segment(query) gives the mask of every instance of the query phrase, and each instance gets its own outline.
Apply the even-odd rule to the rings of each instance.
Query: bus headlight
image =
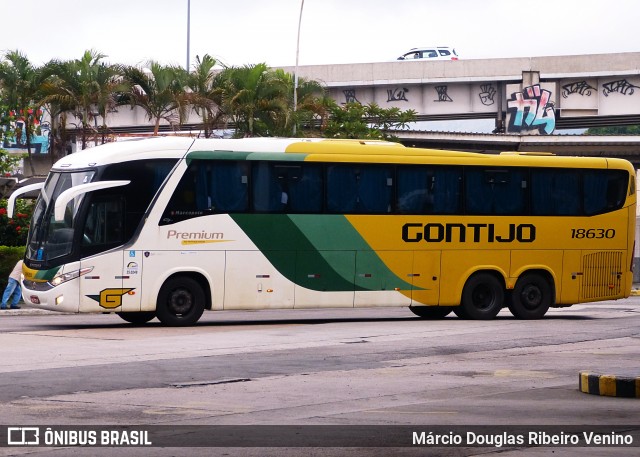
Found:
[[[92,271],[94,267],[88,267],[73,271],[66,273],[57,275],[49,282],[53,287],[57,286],[63,283],[79,277],[88,273]]]

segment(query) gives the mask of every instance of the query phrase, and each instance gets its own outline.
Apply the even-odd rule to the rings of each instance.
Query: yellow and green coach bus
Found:
[[[133,323],[144,323],[156,317],[166,325],[193,325],[206,310],[406,306],[421,318],[441,318],[452,312],[467,319],[492,319],[505,306],[519,319],[539,319],[551,308],[628,297],[631,289],[636,197],[634,168],[627,160],[510,153],[488,154],[407,148],[394,143],[347,140],[297,139],[195,139],[174,137],[118,142],[67,156],[54,165],[42,189],[34,214],[24,263],[23,299],[34,306],[68,312],[112,312]]]

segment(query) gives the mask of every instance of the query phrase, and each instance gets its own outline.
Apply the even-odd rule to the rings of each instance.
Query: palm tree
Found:
[[[175,115],[178,114],[178,120],[181,124],[186,118],[189,99],[185,90],[187,83],[187,71],[177,66],[164,66],[151,60],[148,71],[135,67],[127,67],[123,68],[125,80],[129,85],[129,92],[123,97],[130,102],[131,107],[139,106],[145,111],[150,121],[154,120],[154,135],[158,135],[160,120],[164,119],[172,124],[176,123]]]
[[[108,65],[100,64],[97,69],[96,78],[96,101],[97,113],[102,119],[102,124],[100,128],[102,135],[102,144],[105,144],[105,136],[107,129],[107,125],[106,121],[108,113],[113,112],[116,107],[123,104],[122,97],[129,90],[129,86],[125,81],[123,77],[123,65]]]
[[[70,61],[51,61],[46,65],[47,73],[52,76],[43,89],[45,94],[44,101],[53,104],[71,113],[80,121],[82,128],[82,149],[86,149],[86,132],[93,130],[97,132],[97,120],[99,116],[103,118],[102,131],[106,131],[106,115],[115,105],[118,93],[126,88],[119,79],[120,67],[106,64],[100,61],[106,56],[95,51],[85,51],[82,58]],[[93,120],[95,129],[90,125]]]
[[[248,65],[241,67],[233,67],[223,70],[221,77],[223,81],[222,94],[223,109],[233,118],[237,128],[236,136],[271,136],[280,131],[279,126],[287,124],[286,118],[289,112],[289,99],[287,84],[263,63],[254,65]]]
[[[287,136],[292,134],[294,123],[296,127],[295,132],[301,132],[300,126],[304,124],[312,129],[315,121],[318,121],[321,127],[325,122],[328,117],[332,99],[328,96],[324,86],[317,81],[304,78],[299,78],[297,91],[297,109],[293,112],[293,95],[294,77],[291,73],[287,73],[280,69],[274,70],[274,77],[282,81],[286,86],[287,93],[292,94],[290,112],[285,118],[286,122],[277,134],[283,136]]]
[[[23,122],[23,127],[16,127],[16,137],[19,142],[24,138],[32,174],[36,173],[32,162],[31,137],[36,131],[35,123],[40,106],[37,101],[39,90],[44,78],[43,73],[39,68],[34,67],[26,56],[16,50],[5,53],[5,61],[0,64],[0,82],[4,89],[7,104],[9,109],[15,111],[17,115]]]
[[[206,53],[201,60],[199,56],[196,56],[197,63],[194,67],[194,71],[188,75],[188,83],[190,103],[194,110],[202,119],[205,138],[210,138],[214,126],[223,116],[223,112],[220,106],[222,98],[221,80],[220,73],[212,70],[217,63],[217,61]]]

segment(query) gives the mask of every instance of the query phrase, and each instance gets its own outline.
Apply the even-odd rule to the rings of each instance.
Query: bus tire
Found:
[[[452,307],[436,306],[409,306],[409,309],[416,315],[424,319],[441,319],[445,317],[452,312]]]
[[[204,312],[205,306],[205,295],[203,289],[197,281],[187,276],[177,276],[169,279],[164,283],[159,292],[156,312],[159,320],[164,324],[168,326],[189,326],[195,324]]]
[[[500,281],[492,273],[481,272],[473,275],[468,279],[463,289],[462,294],[461,306],[463,315],[467,318],[477,320],[489,320],[494,318],[500,311],[504,302],[504,289]]]
[[[513,290],[511,302],[509,305],[509,309],[514,316],[519,319],[540,319],[546,314],[552,302],[552,288],[548,281],[544,276],[537,273],[526,273],[518,279]]]
[[[146,323],[156,317],[155,312],[120,312],[116,313],[119,317],[128,322],[135,325],[141,325]]]

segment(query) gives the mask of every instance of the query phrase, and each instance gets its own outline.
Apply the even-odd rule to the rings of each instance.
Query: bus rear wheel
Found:
[[[195,324],[204,312],[205,304],[205,297],[203,289],[197,281],[189,277],[173,277],[166,281],[161,288],[158,295],[157,310],[156,309],[158,319],[164,324],[170,326],[189,326]]]
[[[518,279],[513,290],[511,303],[509,305],[509,309],[514,316],[519,319],[540,319],[546,314],[552,302],[552,289],[547,279],[538,273],[527,273]]]
[[[452,307],[432,306],[409,306],[409,309],[416,315],[424,319],[441,319],[445,317],[452,312]]]
[[[489,320],[494,318],[498,314],[502,307],[504,302],[504,289],[501,283],[493,274],[481,272],[473,275],[467,280],[462,292],[461,309],[457,315],[465,318],[477,320]]]
[[[119,315],[118,316],[127,322],[137,325],[141,325],[146,323],[156,317],[155,312],[120,312],[115,314]]]

